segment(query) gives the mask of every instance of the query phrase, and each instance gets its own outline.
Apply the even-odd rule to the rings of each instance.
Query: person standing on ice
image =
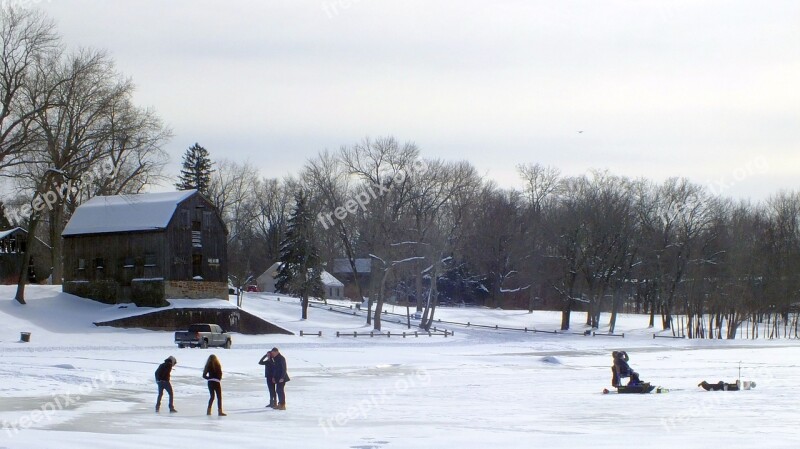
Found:
[[[277,410],[286,410],[286,405],[285,392],[284,390],[286,382],[290,381],[287,371],[287,367],[286,360],[280,352],[277,347],[273,347],[271,352],[275,361],[275,370],[272,378],[276,388],[276,392],[278,399]]]
[[[178,411],[174,408],[173,395],[173,389],[171,385],[171,372],[173,368],[177,363],[176,359],[172,356],[169,356],[157,369],[155,372],[155,378],[158,388],[158,394],[155,409],[156,413],[160,411],[160,407],[161,401],[164,391],[168,392],[169,400],[168,404],[170,412],[174,413]]]
[[[216,395],[219,416],[227,416],[223,411],[221,382],[222,374],[222,367],[216,355],[212,354],[209,357],[204,368],[203,374],[203,378],[207,380],[208,388],[210,396],[207,409],[207,415],[211,415],[212,408]]]
[[[270,403],[267,407],[275,409],[277,408],[276,390],[276,386],[273,380],[276,365],[273,352],[270,350],[260,359],[259,364],[265,366],[265,377],[268,389],[270,399]]]

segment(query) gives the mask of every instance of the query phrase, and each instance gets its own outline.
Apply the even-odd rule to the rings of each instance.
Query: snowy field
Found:
[[[698,341],[654,338],[645,316],[621,316],[616,328],[625,338],[491,330],[455,325],[441,325],[456,334],[449,337],[335,337],[335,332],[370,332],[358,310],[340,313],[317,307],[302,321],[297,300],[249,293],[244,300],[244,309],[297,333],[323,331],[323,336],[250,336],[234,334],[233,349],[179,349],[172,343],[172,333],[95,327],[92,323],[145,312],[143,308],[110,306],[60,293],[58,286],[29,286],[27,306],[13,302],[14,288],[3,285],[0,289],[0,423],[0,448],[82,448],[203,447],[242,448],[338,448],[371,449],[515,447],[590,448],[800,448],[800,346],[796,340]],[[547,330],[559,327],[559,313],[455,308],[436,311],[442,320]],[[671,390],[665,394],[633,395],[601,394],[610,384],[611,350],[628,350],[631,365],[647,381]],[[287,384],[287,411],[266,409],[267,395],[259,359],[272,346],[280,347],[287,360],[292,381]],[[224,368],[223,395],[227,417],[204,415],[208,392],[200,372],[210,353],[218,354]],[[156,393],[153,371],[170,354],[179,360],[172,376],[178,414],[153,413]],[[738,392],[706,392],[696,386],[701,380],[735,382],[741,365],[741,379],[757,382],[757,389]],[[573,331],[583,331],[584,313],[574,313]],[[409,331],[399,323],[385,323],[383,331]],[[19,343],[20,332],[31,332],[31,342]]]

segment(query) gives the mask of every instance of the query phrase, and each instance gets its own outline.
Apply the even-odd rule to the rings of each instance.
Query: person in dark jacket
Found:
[[[168,394],[169,398],[169,409],[172,414],[178,411],[174,408],[173,391],[171,384],[171,372],[173,368],[177,363],[176,359],[172,356],[170,356],[161,364],[159,366],[155,372],[155,378],[158,388],[158,394],[155,409],[156,413],[160,411],[161,400],[165,390]]]
[[[621,378],[628,377],[630,378],[628,385],[636,385],[640,384],[639,374],[632,370],[627,362],[630,360],[629,357],[625,351],[613,351],[612,354],[614,364],[612,368],[612,386],[621,386]]]
[[[218,416],[228,416],[223,411],[221,382],[222,376],[222,367],[216,355],[213,354],[209,356],[203,372],[203,378],[208,381],[208,388],[210,396],[207,409],[207,415],[211,415],[211,412],[215,397],[217,398],[218,412]]]
[[[259,364],[265,366],[265,377],[268,389],[270,400],[270,404],[266,407],[275,409],[277,408],[276,387],[273,379],[275,371],[275,361],[272,350],[270,350],[260,359]]]
[[[276,392],[278,400],[277,409],[280,410],[286,410],[286,405],[285,392],[284,390],[286,382],[290,381],[287,370],[287,365],[285,359],[277,347],[273,347],[271,352],[275,361],[275,370],[272,377],[274,383],[276,387]]]

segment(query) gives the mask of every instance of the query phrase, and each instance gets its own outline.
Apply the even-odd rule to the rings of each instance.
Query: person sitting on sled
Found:
[[[629,357],[625,351],[613,351],[612,354],[613,359],[612,374],[612,385],[616,387],[622,386],[621,383],[621,378],[629,377],[630,379],[627,385],[631,386],[638,385],[642,383],[637,373],[631,369],[627,362],[629,361]]]

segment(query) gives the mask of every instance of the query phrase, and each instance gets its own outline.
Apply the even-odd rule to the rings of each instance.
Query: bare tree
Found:
[[[358,232],[356,220],[351,215],[350,220],[334,218],[333,213],[340,208],[350,207],[350,202],[356,202],[366,207],[372,199],[368,189],[359,184],[360,189],[353,187],[350,175],[341,159],[335,154],[325,151],[306,164],[302,178],[308,185],[308,189],[320,204],[321,211],[317,217],[317,226],[335,232],[349,263],[359,301],[363,300],[365,293],[356,268],[356,248]]]
[[[60,50],[60,44],[53,21],[46,18],[42,12],[4,5],[0,10],[0,170],[24,162],[23,153],[31,144],[31,128],[36,114],[50,105],[47,101],[43,101],[40,97],[47,94],[46,90],[33,90],[33,86],[44,87],[35,81],[41,72],[47,70],[47,65]]]
[[[248,162],[240,163],[230,160],[225,159],[217,161],[208,190],[208,195],[226,225],[228,232],[227,241],[229,268],[232,280],[238,281],[236,287],[241,291],[259,273],[255,271],[263,265],[263,246],[257,244],[255,227],[258,210],[258,201],[256,194],[260,189],[259,175],[254,165]]]
[[[385,260],[393,260],[390,256],[391,246],[394,237],[400,235],[399,220],[411,197],[411,179],[419,157],[419,151],[415,144],[409,142],[401,145],[391,136],[374,140],[367,138],[351,147],[341,147],[340,158],[349,174],[362,182],[365,188],[373,189],[372,200],[364,211],[365,225],[362,237],[367,253],[378,255]],[[379,306],[375,311],[376,329],[380,329]],[[367,324],[372,324],[371,314],[367,312]],[[371,311],[372,297],[368,301],[368,311]],[[379,298],[380,306],[383,299]]]

